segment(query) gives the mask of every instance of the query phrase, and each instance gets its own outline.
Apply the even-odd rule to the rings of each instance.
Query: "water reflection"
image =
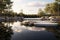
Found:
[[[43,27],[38,27],[32,26],[32,27],[21,25],[21,22],[17,21],[19,22],[14,22],[13,24],[9,23],[10,27],[11,25],[14,33],[14,35],[13,35],[11,40],[56,40],[56,38],[52,32],[47,31],[47,29]]]
[[[18,21],[16,22],[12,22],[14,23],[8,22],[4,23],[6,26],[8,23],[8,26],[12,26],[12,27],[14,34],[13,36],[12,34],[12,39],[10,40],[57,40],[55,39],[60,40],[60,34],[58,33],[60,33],[58,29],[60,28],[47,27],[49,26],[45,27],[41,27],[29,26],[25,26],[20,24],[22,23]],[[58,25],[58,27],[59,27],[59,26]],[[38,34],[38,35],[37,36],[37,34]]]
[[[12,24],[9,25],[13,27],[11,28],[15,31],[13,32],[20,32],[25,30],[36,31],[45,31],[46,29],[42,27],[38,27],[32,26],[32,27],[21,25],[21,22],[17,21],[19,22],[15,22]]]
[[[46,29],[42,27],[27,27],[28,30],[35,31],[45,31]]]
[[[0,23],[0,40],[11,40],[11,39],[13,33],[13,29],[12,31],[11,26],[7,27],[9,26],[5,25],[1,22]]]

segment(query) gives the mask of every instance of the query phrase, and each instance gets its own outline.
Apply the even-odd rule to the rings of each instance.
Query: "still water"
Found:
[[[32,27],[21,25],[21,22],[15,22],[12,24],[9,25],[13,27],[12,28],[14,33],[12,36],[12,39],[10,40],[56,40],[56,38],[54,34],[54,33],[47,31],[46,28],[42,27],[38,27],[32,26]]]

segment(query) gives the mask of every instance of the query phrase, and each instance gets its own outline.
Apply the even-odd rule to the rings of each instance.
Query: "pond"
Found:
[[[47,30],[47,28],[43,27],[39,27],[31,26],[27,26],[21,25],[21,22],[17,21],[18,22],[14,22],[12,25],[11,23],[8,25],[12,26],[12,27],[14,34],[12,36],[11,40],[57,40],[57,39],[54,34],[53,32]],[[50,29],[50,30],[54,31],[51,29]]]

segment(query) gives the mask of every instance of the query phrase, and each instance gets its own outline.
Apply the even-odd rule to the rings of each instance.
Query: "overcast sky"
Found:
[[[11,0],[13,1],[13,5],[12,8],[14,12],[18,12],[19,13],[22,8],[24,10],[22,11],[26,14],[37,14],[39,8],[44,9],[45,5],[49,3],[54,2],[54,0]]]

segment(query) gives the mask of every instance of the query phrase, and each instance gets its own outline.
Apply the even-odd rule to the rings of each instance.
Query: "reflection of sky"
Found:
[[[35,27],[27,27],[20,25],[20,22],[14,22],[13,25],[11,23],[10,26],[14,26],[12,28],[14,32],[14,35],[12,35],[12,39],[10,40],[56,40],[56,38],[52,32],[45,31],[45,28]]]
[[[47,30],[45,28],[37,27],[27,27],[28,30],[35,31],[42,31]]]
[[[36,14],[37,13],[39,8],[43,9],[47,3],[50,3],[54,1],[55,0],[11,0],[14,1],[13,4],[12,9],[16,12],[20,12],[21,9],[23,9],[24,13],[27,14]]]
[[[20,22],[14,22],[14,24],[10,26],[14,26],[11,28],[16,32],[20,32],[25,30],[36,31],[44,31],[45,29],[46,28],[34,27],[27,27],[20,25]]]

